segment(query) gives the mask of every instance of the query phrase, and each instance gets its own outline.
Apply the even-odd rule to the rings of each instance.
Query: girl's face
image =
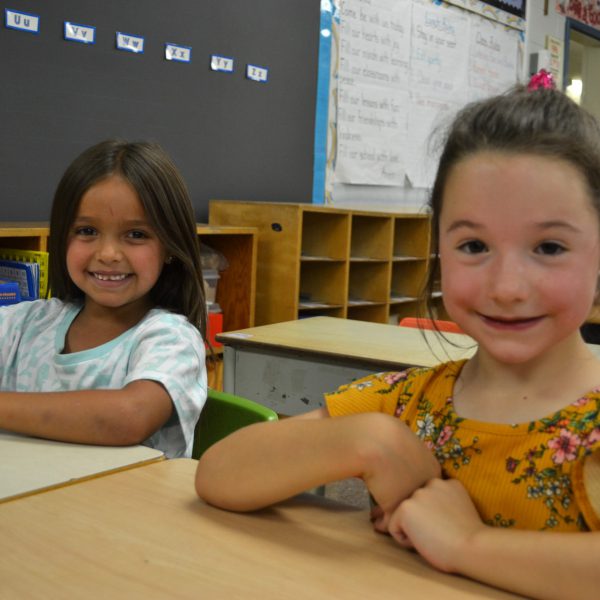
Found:
[[[447,178],[440,217],[440,256],[444,304],[451,318],[479,343],[480,349],[502,362],[511,364],[524,363],[539,356],[558,342],[578,333],[578,329],[588,316],[596,293],[600,263],[600,224],[581,173],[568,161],[536,155],[483,152],[468,157],[455,165]]]
[[[128,307],[141,318],[150,307],[148,294],[160,276],[166,257],[165,249],[147,219],[141,202],[134,188],[122,177],[113,175],[92,186],[83,196],[69,234],[66,259],[69,276],[86,297],[86,309],[93,306],[115,309]]]

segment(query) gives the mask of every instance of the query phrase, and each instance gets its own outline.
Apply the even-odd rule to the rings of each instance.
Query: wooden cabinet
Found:
[[[223,312],[223,330],[227,331],[252,327],[254,323],[256,273],[257,241],[256,230],[250,227],[217,227],[199,224],[197,230],[200,240],[224,255],[228,263],[228,268],[220,273],[220,278],[218,282],[216,300]],[[47,223],[32,223],[0,222],[0,247],[47,251],[49,231]]]
[[[238,226],[234,227],[218,227],[199,224],[197,230],[201,242],[222,253],[227,260],[228,265],[226,269],[220,272],[220,278],[217,285],[216,301],[220,306],[223,313],[223,331],[230,331],[255,326],[255,305],[257,250],[257,232],[255,228]]]
[[[323,315],[384,323],[397,321],[404,316],[417,316],[419,296],[427,271],[430,243],[430,223],[427,215],[382,213],[340,209],[304,204],[211,200],[208,220],[213,225],[240,225],[256,227],[258,231],[258,254],[256,300],[256,324],[260,325],[310,316]]]
[[[47,223],[39,222],[0,222],[0,246],[6,248],[13,248],[26,250],[43,251],[47,251],[48,237],[48,227]]]

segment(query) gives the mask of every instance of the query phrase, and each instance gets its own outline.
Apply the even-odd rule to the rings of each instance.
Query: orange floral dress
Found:
[[[559,411],[540,420],[514,425],[481,422],[460,417],[455,413],[452,398],[455,381],[465,361],[444,363],[434,368],[415,368],[402,372],[371,375],[344,386],[325,396],[330,416],[337,416],[366,412],[380,412],[396,416],[406,423],[435,455],[443,468],[444,476],[460,480],[469,492],[483,520],[490,525],[535,530],[575,531],[595,528],[593,519],[586,519],[584,489],[573,489],[573,469],[584,457],[600,447],[600,389],[594,390]]]

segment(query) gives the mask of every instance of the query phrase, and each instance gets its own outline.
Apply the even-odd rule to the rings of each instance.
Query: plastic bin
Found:
[[[217,291],[218,281],[220,277],[218,270],[214,269],[205,269],[203,272],[204,283],[206,299],[207,304],[210,310],[210,305],[216,303],[216,295]]]
[[[208,340],[213,348],[217,348],[222,346],[221,342],[216,341],[215,336],[223,331],[223,316],[222,312],[208,312],[207,332],[207,336]]]

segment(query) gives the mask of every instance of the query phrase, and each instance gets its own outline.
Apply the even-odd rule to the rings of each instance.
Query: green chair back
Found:
[[[278,416],[274,411],[256,402],[231,394],[214,390],[209,388],[206,402],[195,429],[192,458],[198,459],[210,446],[238,429],[257,422],[278,420]]]

